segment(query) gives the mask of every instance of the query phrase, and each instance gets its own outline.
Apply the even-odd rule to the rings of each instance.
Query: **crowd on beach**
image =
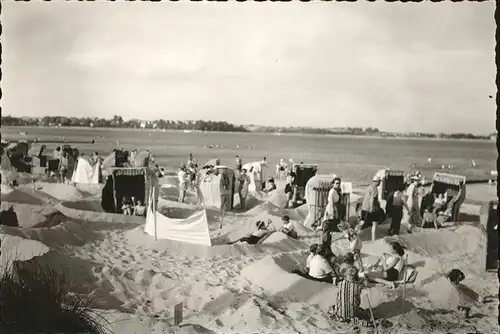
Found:
[[[379,284],[393,288],[400,284],[415,281],[418,271],[408,263],[403,245],[397,241],[390,242],[390,251],[383,254],[373,265],[365,265],[361,255],[363,244],[359,233],[364,229],[371,228],[371,239],[375,240],[378,225],[389,219],[390,225],[388,231],[389,237],[400,234],[402,225],[407,225],[407,233],[413,233],[415,227],[431,226],[438,228],[452,215],[453,205],[460,197],[462,193],[432,193],[422,194],[422,175],[418,172],[408,174],[405,183],[389,193],[385,201],[385,208],[381,203],[379,191],[382,180],[379,176],[373,177],[371,184],[364,189],[362,200],[357,204],[354,216],[350,216],[342,199],[342,179],[334,174],[331,179],[331,187],[327,196],[327,204],[321,219],[313,227],[320,232],[319,242],[310,245],[309,254],[302,268],[297,268],[293,273],[314,281],[335,284],[338,288],[336,303],[331,307],[330,314],[335,319],[348,322],[360,319],[368,325],[373,325],[373,315],[361,308],[361,290],[370,284]],[[181,165],[177,173],[179,194],[178,202],[185,202],[187,190],[197,192],[198,179],[202,170],[207,174],[219,173],[220,159],[201,166],[190,153],[187,161]],[[51,156],[59,161],[56,169],[50,172],[50,177],[57,177],[57,182],[70,183],[71,160],[76,161],[80,158],[85,158],[91,166],[104,165],[106,161],[95,151],[87,158],[75,148],[71,149],[58,146]],[[236,156],[236,165],[233,169],[236,183],[235,190],[238,195],[241,211],[245,210],[250,185],[255,184],[260,168],[268,166],[266,156],[257,164],[244,167],[241,157]],[[260,220],[256,222],[254,232],[228,244],[240,243],[259,244],[268,236],[278,231],[293,239],[299,239],[298,234],[289,216],[284,214],[280,228],[276,229],[270,219],[266,222]],[[276,166],[274,177],[267,177],[259,187],[265,194],[277,191],[275,179],[285,180],[284,194],[286,198],[285,208],[290,207],[297,188],[295,180],[296,175],[282,158]],[[141,165],[149,166],[159,178],[166,175],[165,170],[154,163],[154,156],[148,151],[140,152],[115,149],[115,167],[135,167],[137,159],[142,160]],[[456,287],[461,299],[459,307],[468,318],[473,303],[478,299],[470,297],[471,292],[460,284],[466,277],[461,271],[454,269],[448,275],[448,281]],[[146,203],[134,197],[123,196],[120,201],[123,215],[146,216]],[[332,250],[332,244],[341,239],[347,240],[347,247],[345,255],[336,255]],[[2,215],[12,214],[3,211]]]

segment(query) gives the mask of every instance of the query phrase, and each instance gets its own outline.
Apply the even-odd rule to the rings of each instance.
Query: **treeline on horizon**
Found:
[[[116,115],[111,119],[83,117],[85,118],[58,116],[30,117],[24,117],[2,116],[2,125],[7,126],[47,126],[78,127],[115,128],[141,128],[141,123],[145,128],[154,129],[179,130],[210,131],[233,132],[249,132],[246,128],[234,125],[224,121],[205,121],[201,120],[195,121],[179,121],[163,120],[145,121],[134,119],[125,121],[121,116]]]
[[[141,128],[142,124],[144,128],[153,129],[180,130],[231,132],[297,133],[308,134],[377,136],[388,137],[408,137],[431,138],[466,139],[488,139],[496,133],[488,135],[475,135],[471,133],[450,133],[452,134],[441,133],[440,134],[415,132],[409,133],[397,133],[381,131],[377,128],[348,127],[331,129],[303,127],[269,127],[253,125],[246,126],[236,125],[223,121],[205,121],[201,120],[193,121],[181,121],[163,120],[145,121],[134,119],[125,121],[121,116],[116,115],[109,119],[100,118],[55,116],[33,117],[16,117],[10,116],[1,116],[2,126],[47,126],[113,128]]]

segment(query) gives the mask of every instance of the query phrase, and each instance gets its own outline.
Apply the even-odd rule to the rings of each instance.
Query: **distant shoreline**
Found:
[[[11,126],[2,126],[1,129],[35,129],[39,128],[44,129],[71,129],[86,130],[109,131],[127,131],[148,132],[155,133],[153,132],[183,133],[187,134],[202,133],[232,134],[257,135],[278,136],[276,133],[267,131],[250,131],[246,132],[234,131],[211,131],[189,130],[186,133],[184,130],[166,129],[165,130],[146,128],[112,127],[96,127],[74,126],[63,126],[59,127],[49,126],[29,126],[23,125],[15,126],[9,125]],[[293,132],[294,133],[282,132],[279,136],[293,136],[322,137],[345,138],[374,139],[399,140],[441,141],[463,141],[486,142],[496,143],[493,140],[480,138],[452,138],[405,136],[386,136],[371,134],[342,134],[324,133],[320,134]]]

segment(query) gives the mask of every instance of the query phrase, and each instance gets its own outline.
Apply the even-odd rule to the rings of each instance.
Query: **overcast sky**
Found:
[[[191,119],[222,120],[238,124],[255,124],[285,126],[341,127],[346,126],[374,127],[392,131],[458,132],[489,133],[495,130],[495,100],[488,97],[496,95],[494,53],[494,2],[484,3],[368,3],[363,1],[358,3],[164,3],[2,2],[3,48],[3,115],[30,116],[58,115],[110,117],[116,113],[125,118],[187,120]]]

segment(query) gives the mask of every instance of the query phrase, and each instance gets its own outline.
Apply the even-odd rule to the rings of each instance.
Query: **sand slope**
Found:
[[[325,312],[335,301],[336,286],[310,281],[290,272],[303,266],[309,245],[318,240],[318,235],[300,224],[307,214],[305,207],[284,210],[281,203],[284,197],[280,194],[260,194],[249,211],[221,213],[214,209],[208,209],[209,230],[215,246],[210,247],[185,244],[168,240],[156,240],[143,232],[144,218],[103,213],[96,194],[61,185],[57,186],[42,184],[42,190],[36,192],[37,198],[50,205],[52,212],[45,218],[32,214],[44,205],[24,203],[18,208],[30,209],[32,213],[21,217],[21,228],[0,227],[2,242],[2,264],[13,258],[33,263],[58,264],[78,283],[74,290],[94,297],[94,307],[102,311],[114,332],[141,333],[353,333],[354,327],[332,321]],[[487,334],[497,329],[493,315],[494,304],[482,304],[472,312],[479,315],[466,323],[456,315],[448,282],[442,277],[450,268],[459,268],[469,276],[465,283],[483,295],[495,294],[494,276],[483,272],[479,266],[480,244],[485,242],[483,231],[475,224],[462,224],[454,229],[425,231],[399,237],[400,241],[407,247],[409,262],[416,266],[419,274],[416,282],[406,287],[405,301],[401,300],[402,288],[394,290],[377,286],[365,289],[362,295],[362,307],[372,306],[375,316],[391,320],[395,332],[444,333],[473,333],[472,325]],[[235,240],[251,232],[257,220],[271,220],[274,228],[281,228],[281,216],[284,212],[289,215],[299,234],[299,240],[294,240],[277,231],[263,243],[258,245],[239,244],[227,245],[223,243]],[[173,218],[187,216],[201,207],[191,204],[178,204],[168,198],[159,200],[161,211]],[[364,243],[363,261],[369,264],[389,248],[385,240]],[[179,302],[184,304],[184,327],[173,328],[173,306]],[[338,240],[333,250],[340,254],[345,252],[346,240]],[[368,333],[368,329],[361,328],[360,332]],[[37,218],[38,224],[28,223]],[[431,309],[446,308],[439,312]]]

